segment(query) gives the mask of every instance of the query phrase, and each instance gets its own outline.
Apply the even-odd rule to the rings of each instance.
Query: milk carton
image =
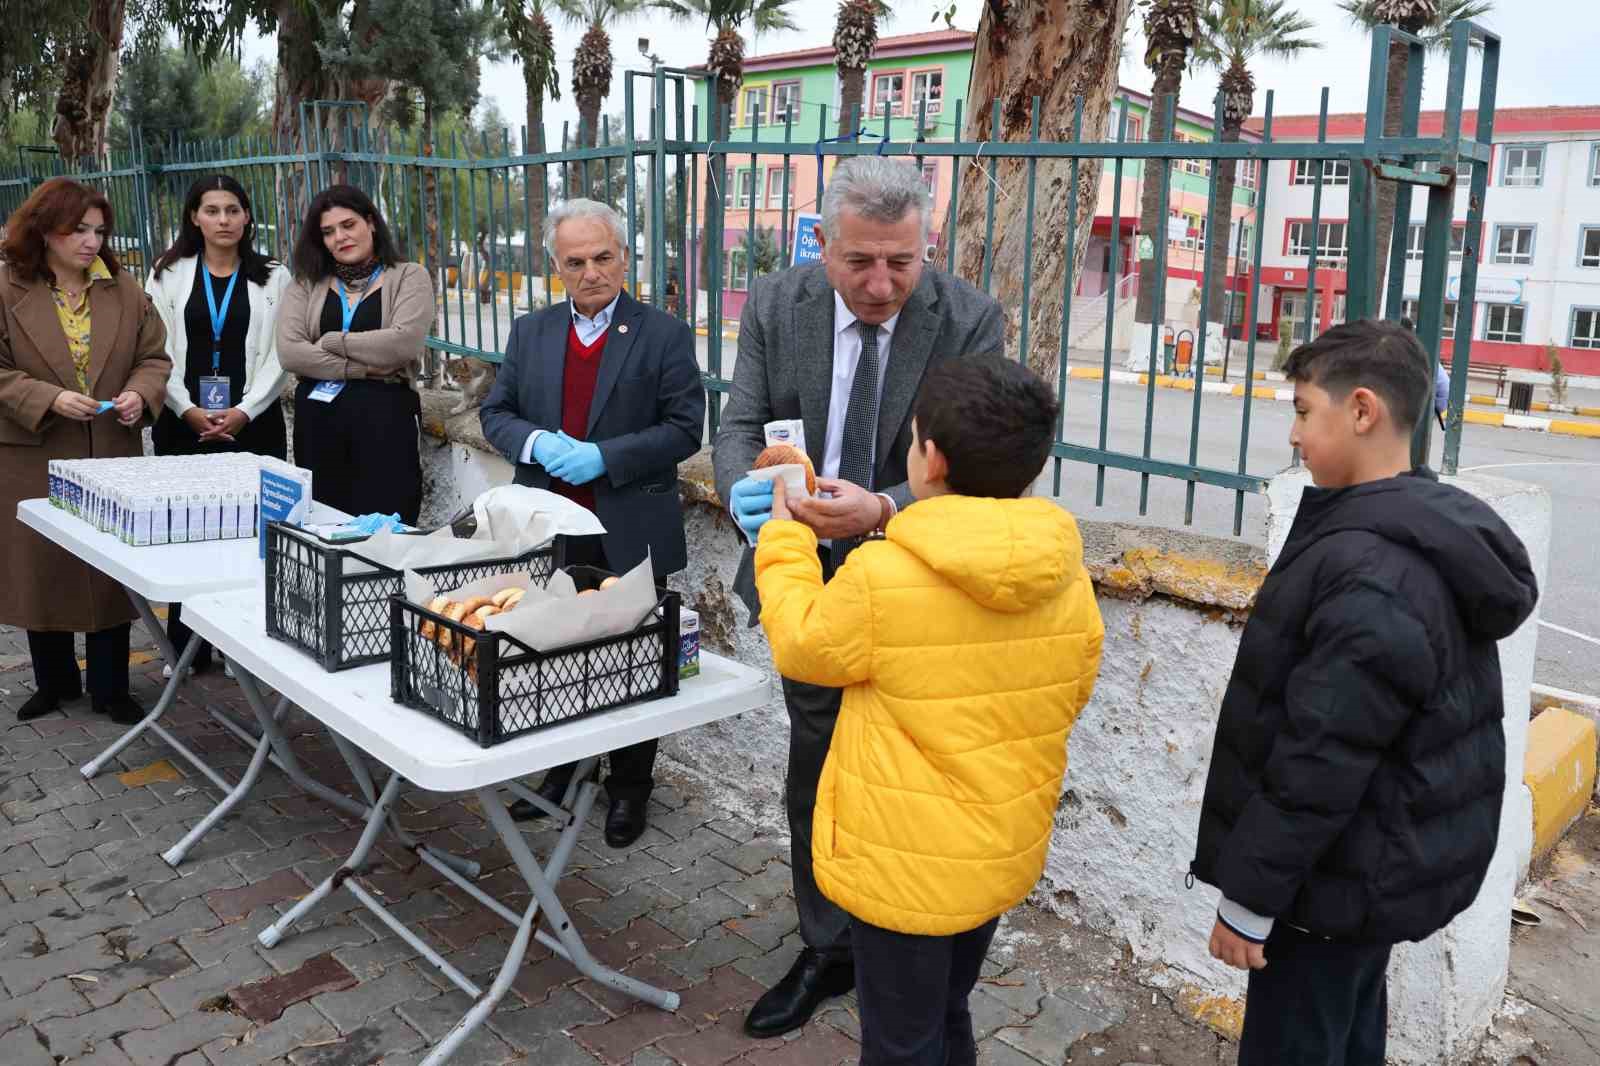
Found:
[[[687,607],[681,607],[680,612],[678,666],[680,679],[698,676],[700,672],[700,622],[697,612]]]

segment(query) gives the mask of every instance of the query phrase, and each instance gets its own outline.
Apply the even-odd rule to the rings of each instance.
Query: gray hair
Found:
[[[558,227],[564,222],[576,219],[598,219],[609,224],[620,249],[626,252],[629,248],[627,225],[621,213],[608,205],[587,198],[573,198],[561,202],[549,208],[544,221],[543,241],[545,249],[552,259],[556,257],[555,242]]]
[[[872,155],[849,157],[838,164],[826,186],[821,204],[822,227],[825,237],[831,240],[837,237],[840,212],[847,210],[874,221],[889,223],[901,221],[913,208],[920,213],[924,242],[930,229],[931,213],[930,196],[920,169],[908,161]]]

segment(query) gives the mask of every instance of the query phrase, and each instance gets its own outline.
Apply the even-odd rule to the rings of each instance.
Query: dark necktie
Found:
[[[878,344],[878,326],[858,321],[856,325],[861,334],[862,350],[852,383],[845,423],[838,474],[839,479],[851,482],[870,491],[873,487],[874,452],[878,421],[880,372]],[[832,543],[832,560],[835,567],[840,566],[859,540],[840,538]]]

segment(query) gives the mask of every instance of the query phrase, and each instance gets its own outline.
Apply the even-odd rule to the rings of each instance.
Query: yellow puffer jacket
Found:
[[[853,915],[880,927],[909,934],[950,935],[975,928],[1024,899],[1042,873],[1067,760],[1066,737],[1091,693],[1101,657],[1103,628],[1074,520],[1050,500],[944,496],[920,502],[892,520],[885,540],[869,542],[824,587],[814,534],[796,521],[770,521],[761,530],[756,562],[762,617],[780,673],[787,678],[846,690],[815,806],[813,853],[816,881],[825,895]]]

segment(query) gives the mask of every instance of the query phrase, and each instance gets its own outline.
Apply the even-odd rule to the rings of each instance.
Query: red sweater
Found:
[[[592,345],[586,346],[580,342],[575,325],[569,327],[564,363],[561,429],[569,436],[577,440],[586,440],[589,414],[595,394],[601,356],[609,331],[600,335]],[[551,490],[577,503],[591,511],[595,510],[595,495],[592,485],[574,486],[552,478]]]

